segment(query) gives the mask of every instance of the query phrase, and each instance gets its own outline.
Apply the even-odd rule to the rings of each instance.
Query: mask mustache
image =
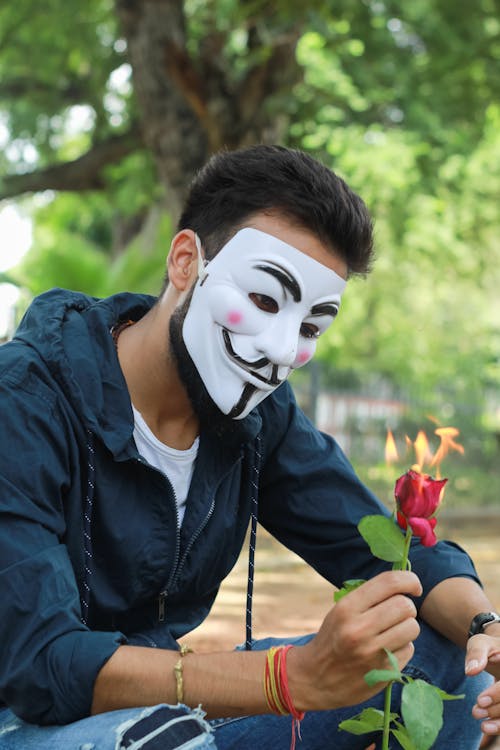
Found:
[[[278,378],[278,365],[272,364],[268,358],[262,357],[252,362],[247,361],[235,352],[232,346],[230,338],[227,330],[223,329],[222,333],[225,346],[228,353],[232,359],[256,378],[267,384],[276,386],[284,381]],[[254,371],[257,369],[261,369],[267,365],[272,365],[272,373],[270,378],[267,378]]]

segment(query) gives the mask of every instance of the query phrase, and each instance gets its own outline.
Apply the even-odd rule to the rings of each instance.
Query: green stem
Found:
[[[392,682],[389,682],[385,689],[384,696],[384,722],[383,727],[382,746],[381,750],[389,750],[389,743],[391,712],[391,700]]]
[[[401,565],[401,570],[405,571],[406,570],[411,570],[411,564],[408,559],[409,555],[409,551],[412,537],[412,530],[409,524],[408,525],[406,531],[405,539],[405,543],[402,562]]]

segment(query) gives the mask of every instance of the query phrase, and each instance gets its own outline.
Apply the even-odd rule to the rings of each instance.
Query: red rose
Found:
[[[436,524],[436,519],[432,517],[438,507],[443,495],[444,489],[447,479],[437,480],[429,476],[410,469],[396,481],[394,494],[396,499],[398,524],[405,530],[409,524],[415,535],[419,537],[424,546],[433,546],[437,541],[434,531]]]

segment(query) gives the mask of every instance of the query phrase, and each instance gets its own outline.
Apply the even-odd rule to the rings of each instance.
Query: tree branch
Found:
[[[58,97],[64,101],[81,104],[83,101],[91,98],[91,90],[86,79],[80,80],[76,79],[66,82],[59,88],[55,88],[52,83],[42,81],[32,77],[21,77],[4,80],[0,83],[0,99],[5,99],[9,98],[14,99],[40,94],[54,97],[54,93],[57,93]]]
[[[121,135],[112,136],[107,140],[95,144],[82,156],[72,161],[54,165],[43,169],[28,173],[9,175],[0,180],[0,201],[30,192],[35,192],[49,189],[63,191],[101,190],[105,185],[101,170],[108,165],[117,162],[142,145],[139,127],[134,127],[129,131]]]
[[[237,98],[238,108],[244,127],[253,119],[262,107],[262,102],[278,90],[289,85],[298,78],[299,67],[295,59],[295,50],[301,31],[297,28],[289,33],[276,38],[273,42],[273,46],[267,60],[248,71]]]

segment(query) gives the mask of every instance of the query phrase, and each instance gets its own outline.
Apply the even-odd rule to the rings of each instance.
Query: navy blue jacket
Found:
[[[238,559],[250,517],[250,480],[254,469],[256,436],[260,435],[262,454],[258,520],[279,540],[302,557],[334,585],[348,578],[370,578],[385,565],[374,559],[355,528],[363,515],[386,511],[358,479],[335,441],[315,429],[297,406],[287,383],[280,387],[243,420],[235,422],[235,433],[224,440],[202,433],[183,526],[178,532],[173,491],[166,477],[141,459],[134,442],[131,404],[109,329],[120,320],[139,319],[155,301],[150,297],[122,294],[103,300],[55,289],[34,300],[12,341],[0,347],[0,603],[0,699],[25,720],[42,724],[71,722],[89,714],[95,676],[121,643],[176,648],[176,639],[195,628],[207,616],[221,583]],[[441,580],[454,575],[477,577],[469,557],[454,544],[443,542],[432,548],[414,547],[413,564],[426,593]],[[89,477],[94,485],[92,516],[86,529],[84,518]],[[88,616],[83,624],[81,603],[88,585]],[[90,574],[85,575],[85,547],[91,549]]]

